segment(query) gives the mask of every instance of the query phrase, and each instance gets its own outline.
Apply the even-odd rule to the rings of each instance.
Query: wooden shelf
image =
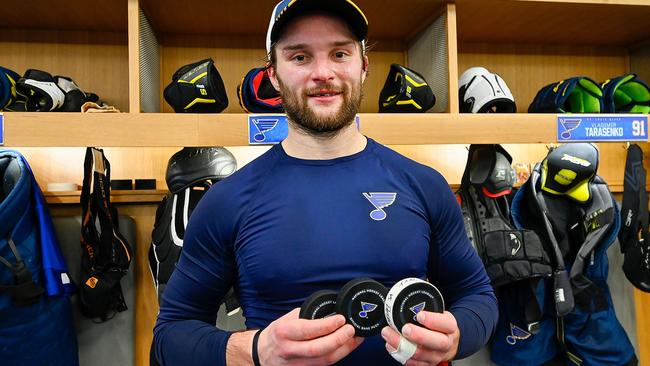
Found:
[[[0,18],[2,22],[0,28],[7,29],[73,30],[86,31],[127,31],[127,2],[123,0],[105,0],[100,3],[91,3],[80,0],[60,0],[55,2],[48,0],[31,0],[27,1],[15,1],[7,3],[0,7]],[[0,38],[4,32],[0,32]]]
[[[161,201],[164,196],[169,192],[165,190],[111,190],[111,203],[157,203]],[[59,191],[55,192],[43,192],[43,193],[48,204],[79,204],[81,191]]]
[[[32,113],[8,112],[4,114],[5,124],[5,147],[64,147],[87,146],[118,147],[237,146],[248,146],[247,114],[189,114],[155,113],[88,114],[76,113]],[[555,114],[432,114],[392,114],[360,113],[361,129],[364,134],[384,144],[395,145],[436,144],[504,143],[548,143],[556,141]]]
[[[474,42],[522,43],[553,44],[632,46],[648,39],[650,32],[650,1],[644,0],[575,0],[571,1],[543,0],[456,0],[458,39],[459,43]]]
[[[202,0],[189,0],[181,2],[170,0],[140,0],[140,4],[157,34],[161,36],[160,40],[163,45],[168,44],[168,35],[179,35],[183,34],[219,36],[226,43],[234,37],[240,39],[248,37],[257,41],[257,48],[263,48],[270,15],[277,1],[259,0],[237,1],[224,3],[220,5],[212,1]],[[364,12],[370,23],[369,30],[369,40],[398,40],[403,41],[410,38],[443,12],[446,0],[402,0],[398,1],[386,0],[356,0],[355,2]],[[242,42],[236,49],[243,47],[246,42]]]

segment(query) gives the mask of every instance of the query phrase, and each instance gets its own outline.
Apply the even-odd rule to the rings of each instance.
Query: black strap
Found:
[[[572,311],[574,307],[574,301],[573,294],[569,278],[561,251],[554,234],[552,226],[548,216],[548,211],[540,190],[537,194],[537,199],[539,203],[543,220],[547,233],[552,245],[552,249],[555,255],[555,259],[557,264],[554,273],[554,297],[555,301],[556,315],[560,317],[566,315]]]
[[[120,233],[117,224],[117,211],[110,203],[110,165],[101,149],[87,147],[84,165],[84,178],[81,195],[82,216],[81,239],[81,244],[83,248],[81,263],[82,274],[81,305],[82,313],[89,317],[99,317],[103,321],[108,320],[115,311],[119,312],[127,309],[122,292],[119,280],[127,271],[132,257],[132,250],[129,244]],[[96,226],[96,220],[99,220],[100,232]]]
[[[259,337],[263,329],[260,329],[255,332],[252,343],[252,359],[254,366],[261,366],[259,358],[258,349],[258,343]]]
[[[85,245],[94,268],[100,270],[106,267],[116,267],[112,270],[118,269],[126,271],[130,263],[132,251],[129,245],[118,230],[117,219],[117,210],[110,204],[110,164],[104,155],[103,150],[87,147],[84,165],[85,175],[81,194],[82,216],[82,241]],[[122,246],[124,258],[119,258],[119,253],[112,249],[115,242]],[[98,233],[95,225],[95,219],[99,219],[101,233]],[[91,193],[91,180],[93,189]]]
[[[542,313],[537,299],[536,292],[536,288],[539,282],[539,279],[531,279],[526,282],[528,282],[532,297],[525,305],[524,313],[527,331],[533,335],[539,332],[540,328],[540,323],[542,319]]]
[[[44,292],[43,287],[34,282],[31,271],[27,267],[21,257],[11,237],[7,237],[7,242],[11,251],[16,259],[16,263],[12,264],[6,259],[0,256],[0,262],[7,267],[12,272],[14,279],[14,285],[0,285],[0,291],[9,291],[11,295],[12,303],[17,306],[27,306],[36,303]]]

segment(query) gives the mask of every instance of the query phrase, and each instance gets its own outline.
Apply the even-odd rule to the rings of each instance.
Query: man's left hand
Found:
[[[402,328],[402,335],[418,347],[415,352],[405,365],[409,366],[424,365],[436,365],[443,361],[451,360],[456,355],[459,343],[460,333],[455,317],[450,312],[438,313],[423,311],[417,314],[417,320],[422,325],[408,324]],[[382,331],[382,336],[386,342],[386,347],[389,352],[393,352],[398,348],[400,340],[400,334],[393,329],[387,326]]]

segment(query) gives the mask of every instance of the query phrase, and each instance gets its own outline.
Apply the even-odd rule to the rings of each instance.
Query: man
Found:
[[[467,239],[459,207],[444,178],[434,170],[406,158],[360,134],[354,121],[361,99],[361,89],[369,67],[364,47],[368,24],[361,10],[349,0],[284,0],[276,6],[268,29],[269,73],[273,86],[281,92],[290,125],[287,139],[210,190],[195,209],[186,232],[183,254],[164,294],[155,331],[156,355],[163,364],[232,365],[385,365],[399,364],[389,354],[398,347],[401,335],[386,326],[381,335],[364,339],[354,337],[354,330],[340,314],[317,320],[298,319],[298,307],[309,294],[322,289],[338,289],[355,277],[369,277],[389,286],[406,277],[426,278],[440,289],[449,310],[442,314],[421,311],[417,318],[423,326],[406,325],[402,330],[403,336],[418,346],[407,365],[435,365],[441,361],[468,356],[486,343],[496,324],[497,303],[481,262]],[[237,290],[249,330],[230,334],[214,327],[218,306],[231,285]],[[372,196],[378,192],[392,194],[395,202],[385,207],[373,204]]]

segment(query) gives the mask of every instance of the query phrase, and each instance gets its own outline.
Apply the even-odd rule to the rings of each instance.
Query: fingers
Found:
[[[277,358],[286,361],[300,362],[312,364],[332,364],[343,358],[359,346],[364,339],[354,337],[355,331],[351,324],[346,324],[343,315],[337,315],[321,319],[310,320],[298,318],[299,309],[295,309],[271,324],[261,336],[268,335],[271,346],[267,347],[271,356],[269,360]]]
[[[325,355],[323,360],[324,360],[326,364],[333,364],[339,361],[345,357],[357,348],[365,339],[361,337],[354,337],[343,345],[334,351],[329,354]]]
[[[286,315],[287,319],[293,319],[289,322],[287,322],[285,327],[278,329],[279,336],[293,341],[301,341],[315,339],[330,334],[334,332],[345,324],[345,318],[341,315],[336,315],[320,319],[311,320],[303,319],[298,319],[297,314],[299,313],[299,309],[295,309]]]
[[[292,352],[294,356],[303,356],[309,358],[316,358],[328,355],[340,349],[346,349],[351,346],[350,341],[354,340],[354,329],[351,325],[347,324],[332,333],[321,337],[302,342],[293,342]]]
[[[425,328],[447,334],[452,334],[457,328],[457,324],[455,319],[453,315],[447,311],[443,313],[439,313],[424,311],[418,312],[417,318],[418,322]]]
[[[458,336],[458,329],[456,321],[452,314],[448,312],[442,314],[423,311],[418,314],[418,322],[422,325],[408,324],[402,328],[402,335],[408,340],[417,345],[416,351],[407,362],[406,365],[413,366],[436,364],[443,360],[448,359],[454,355],[457,344],[455,341]],[[389,327],[385,327],[382,331],[382,336],[386,342],[386,348],[388,352],[393,352],[399,348],[400,340],[400,333]]]
[[[392,352],[397,349],[400,341],[400,334],[392,328],[388,326],[387,326],[382,329],[381,334],[383,338],[386,342],[387,346],[390,346],[391,348],[386,347],[389,352]]]
[[[451,348],[453,343],[450,335],[431,330],[411,324],[408,324],[404,326],[402,333],[407,339],[418,345],[418,350],[416,355],[424,349],[444,353],[448,352]]]

